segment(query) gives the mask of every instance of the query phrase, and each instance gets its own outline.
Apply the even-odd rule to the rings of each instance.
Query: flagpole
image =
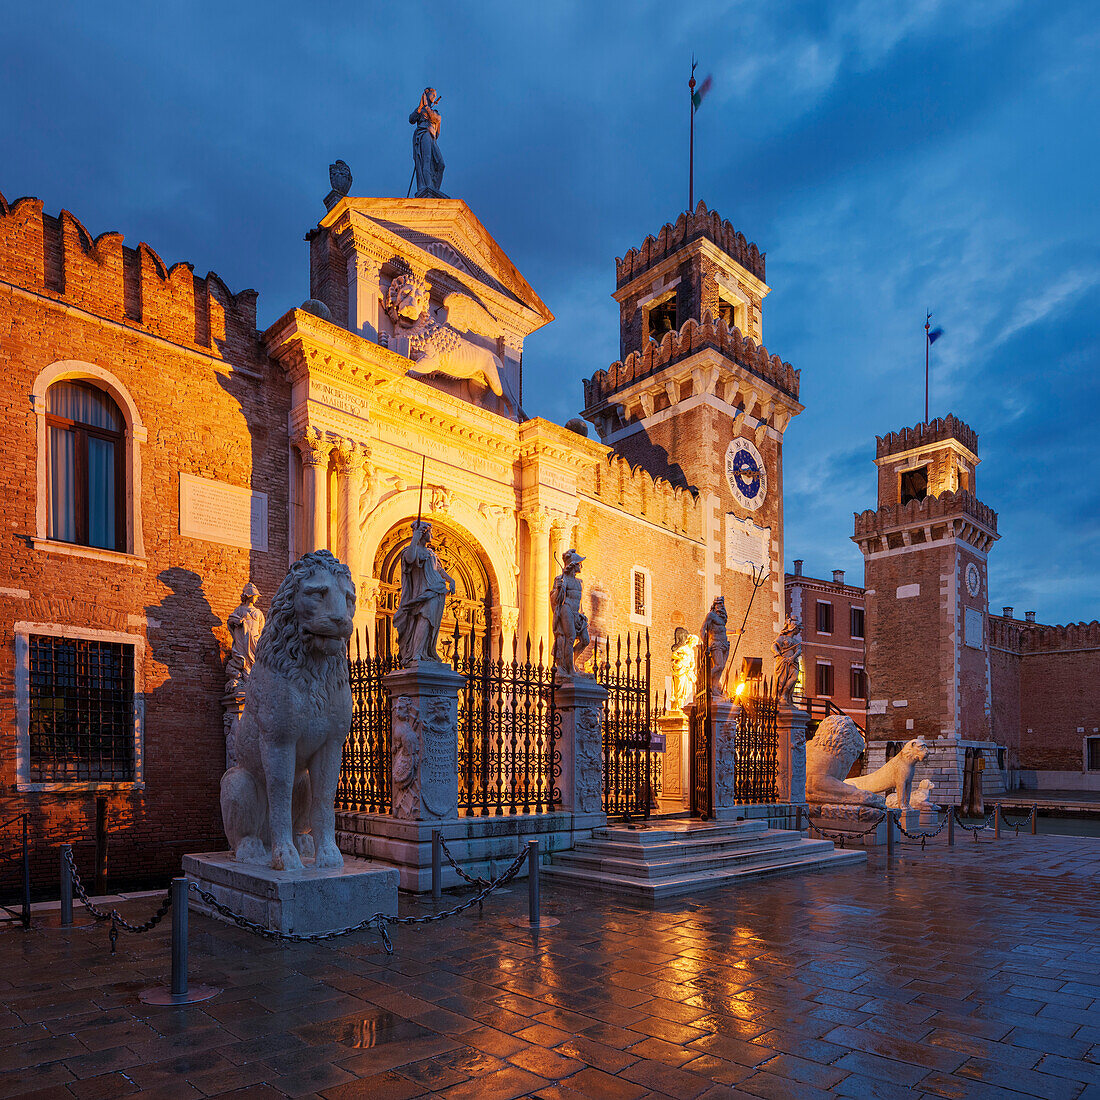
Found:
[[[693,57],[691,76],[689,82],[689,110],[690,114],[689,133],[689,200],[688,211],[689,215],[694,209],[693,190],[694,129],[694,115],[695,111],[694,100],[694,92],[696,85],[694,74],[696,64]]]
[[[924,422],[927,426],[929,417],[929,360],[930,342],[929,337],[931,312],[927,310],[925,329],[926,338],[925,342],[926,356],[925,389],[925,409]]]

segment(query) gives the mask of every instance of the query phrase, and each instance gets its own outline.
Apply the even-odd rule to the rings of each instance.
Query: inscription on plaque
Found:
[[[741,520],[727,512],[726,549],[726,567],[732,570],[749,573],[756,569],[769,567],[770,528],[758,526],[749,520]]]
[[[180,535],[261,551],[268,551],[268,507],[267,494],[188,474],[180,473]]]
[[[428,817],[445,818],[457,816],[457,716],[454,702],[443,696],[429,696],[421,699],[425,709],[422,713],[421,804]]]
[[[310,385],[309,395],[311,399],[343,412],[351,414],[369,420],[369,402],[367,398],[318,380],[310,379]]]

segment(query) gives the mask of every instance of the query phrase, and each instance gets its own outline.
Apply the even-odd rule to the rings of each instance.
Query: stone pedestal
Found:
[[[392,722],[392,816],[398,820],[421,821],[455,821],[458,816],[458,734],[457,717],[458,693],[465,680],[448,665],[441,663],[417,662],[411,666],[393,671],[382,679],[390,699]]]
[[[922,831],[927,831],[936,827],[940,824],[942,817],[939,806],[931,803],[925,803],[919,807],[917,812],[919,816],[919,824]],[[906,828],[912,830],[908,823],[904,822]]]
[[[233,911],[271,930],[306,935],[348,927],[376,913],[397,914],[398,869],[385,867],[364,860],[346,857],[343,868],[316,870],[308,863],[301,871],[277,871],[268,867],[236,862],[229,851],[184,855],[183,874]],[[194,910],[219,919],[226,919],[210,908],[193,892],[189,892],[189,905]]]
[[[603,705],[608,691],[591,678],[578,676],[559,682],[555,688],[555,704],[560,716],[560,740],[561,764],[560,787],[562,798],[562,809],[581,817],[578,827],[589,827],[593,824],[607,824],[602,802],[603,775],[602,738]]]
[[[886,844],[887,823],[885,817],[875,828],[870,826],[885,813],[881,808],[852,804],[815,804],[808,807],[814,826],[828,834],[844,833],[846,845],[871,847]],[[810,839],[820,839],[821,835],[810,829]],[[834,839],[829,834],[824,839]]]
[[[780,704],[777,714],[777,781],[779,799],[796,806],[806,804],[806,733],[810,717],[808,712],[797,706],[790,707]]]
[[[675,711],[657,718],[656,723],[659,731],[665,738],[665,750],[662,756],[662,802],[666,810],[690,808],[689,766],[690,738],[690,722],[682,711]]]
[[[736,794],[736,744],[737,724],[741,711],[740,705],[725,698],[712,695],[710,702],[712,727],[712,738],[710,748],[710,766],[713,788],[713,815],[716,820],[728,818],[732,812],[740,809]]]

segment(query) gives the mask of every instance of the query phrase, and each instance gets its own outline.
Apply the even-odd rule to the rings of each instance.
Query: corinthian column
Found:
[[[369,448],[350,439],[339,439],[334,446],[339,490],[337,541],[337,556],[348,565],[354,581],[358,584],[360,571],[360,539],[359,504],[362,493]]]
[[[300,452],[303,468],[302,529],[300,533],[298,550],[300,554],[327,547],[327,476],[329,455],[333,446],[316,427],[308,427],[292,440]]]
[[[530,535],[530,556],[525,589],[525,606],[526,632],[531,636],[533,651],[537,652],[540,639],[549,645],[550,555],[549,544],[550,516],[543,510],[530,510],[522,514]]]

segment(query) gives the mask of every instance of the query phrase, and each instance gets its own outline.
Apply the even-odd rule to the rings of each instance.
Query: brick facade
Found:
[[[72,214],[46,215],[39,200],[25,198],[9,206],[0,198],[0,396],[7,421],[0,541],[0,679],[4,686],[0,734],[0,818],[29,809],[34,836],[90,837],[97,793],[109,797],[111,875],[160,881],[177,870],[183,851],[215,847],[221,834],[217,784],[225,764],[220,699],[229,637],[224,624],[249,579],[259,585],[266,605],[284,575],[287,562],[287,384],[262,351],[255,325],[255,292],[230,293],[215,274],[199,278],[188,263],[168,268],[146,244],[131,250],[115,232],[93,239]],[[17,774],[15,623],[126,635],[144,652],[143,680],[135,686],[145,702],[141,784],[86,784],[84,789],[26,791],[26,776]],[[85,550],[45,539],[41,432],[42,380],[83,378],[110,393],[127,418],[127,445],[137,450],[136,479],[127,470],[127,489],[133,507],[124,552]],[[259,552],[181,536],[179,514],[181,472],[268,494],[267,552]],[[35,876],[55,877],[56,849],[35,849],[46,864]]]

